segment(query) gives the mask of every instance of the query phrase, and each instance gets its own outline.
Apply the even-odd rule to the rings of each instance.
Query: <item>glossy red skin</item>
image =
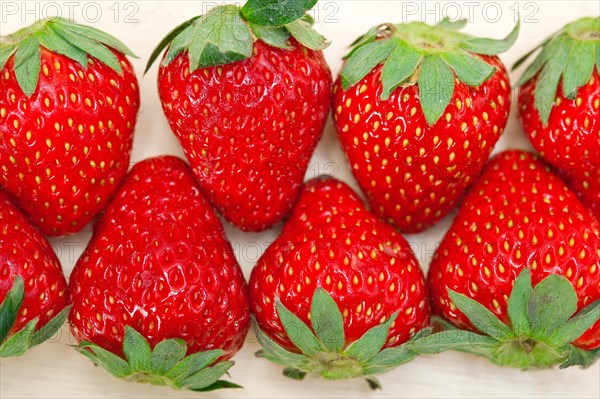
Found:
[[[310,326],[308,315],[314,290],[318,287],[325,289],[334,299],[343,315],[346,345],[357,340],[368,330],[398,311],[398,317],[390,329],[385,347],[400,345],[429,324],[429,307],[423,274],[408,244],[400,234],[365,209],[364,205],[355,193],[343,183],[330,177],[323,177],[308,182],[301,192],[298,203],[278,239],[270,246],[254,268],[250,280],[250,294],[251,308],[260,328],[268,335],[290,351],[299,351],[286,335],[274,305],[277,297],[290,310]]]
[[[38,86],[32,97],[27,97],[19,87],[13,70],[14,56],[0,73],[2,92],[0,96],[0,185],[15,198],[16,202],[44,234],[58,236],[79,231],[102,210],[128,169],[134,128],[139,104],[139,91],[136,77],[131,64],[123,54],[115,52],[123,71],[122,75],[90,57],[88,68],[84,69],[80,64],[61,55],[52,53],[41,48],[41,67]]]
[[[483,166],[506,125],[510,106],[510,83],[504,66],[497,57],[479,56],[485,61],[497,68],[497,72],[477,89],[456,80],[453,98],[440,119],[434,125],[429,126],[421,109],[417,84],[397,88],[386,101],[381,101],[382,86],[380,82],[382,66],[377,66],[356,85],[344,92],[339,76],[334,88],[333,112],[335,124],[342,147],[350,163],[353,173],[373,212],[403,232],[415,233],[435,224],[453,209],[466,188],[470,185]]]
[[[11,202],[6,194],[0,190],[0,304],[13,286],[15,276],[20,276],[24,283],[24,300],[19,310],[19,314],[11,330],[10,335],[19,331],[29,322],[37,317],[37,331],[67,306],[68,302],[67,284],[57,257],[46,239]]]
[[[250,316],[247,298],[247,286],[230,244],[225,237],[221,223],[200,190],[189,167],[179,158],[166,156],[146,160],[136,164],[126,177],[115,198],[95,227],[94,234],[85,252],[79,260],[70,278],[74,306],[69,317],[72,332],[78,341],[88,340],[114,353],[121,355],[125,324],[131,326],[147,338],[152,348],[163,339],[179,338],[188,342],[188,354],[218,348],[225,351],[223,359],[229,358],[240,349],[250,325]]]
[[[562,82],[557,91],[558,95],[554,103],[547,126],[543,126],[534,103],[534,94],[537,81],[537,77],[530,80],[521,87],[519,94],[519,119],[532,144],[545,160],[558,169],[567,183],[579,196],[581,200],[595,215],[600,221],[600,77],[596,69],[587,84],[579,89],[574,99],[570,100],[562,95]]]
[[[293,50],[278,49],[257,41],[252,56],[246,60],[226,65],[189,71],[188,53],[183,53],[167,66],[161,65],[158,78],[159,92],[165,114],[173,131],[179,140],[198,180],[213,205],[231,223],[245,231],[261,231],[281,221],[291,210],[301,186],[308,163],[323,131],[331,102],[332,80],[330,71],[321,52],[309,50],[292,41]]]
[[[475,330],[465,316],[452,305],[447,292],[448,288],[473,298],[490,310],[508,325],[507,302],[517,275],[525,267],[529,265],[534,286],[550,274],[558,274],[566,277],[573,285],[577,293],[579,311],[600,298],[600,225],[578,200],[575,194],[536,157],[529,153],[520,151],[507,151],[496,156],[491,160],[466,197],[452,226],[443,240],[431,263],[428,278],[432,306],[435,312],[459,327]],[[587,350],[600,347],[600,321],[573,343],[579,347]],[[488,243],[492,252],[488,252]]]

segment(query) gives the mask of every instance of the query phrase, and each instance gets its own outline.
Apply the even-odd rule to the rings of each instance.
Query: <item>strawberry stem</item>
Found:
[[[398,366],[411,360],[417,355],[408,348],[411,341],[396,347],[382,349],[386,341],[390,327],[397,317],[396,312],[383,323],[370,329],[357,341],[345,345],[343,321],[339,308],[331,296],[323,288],[317,288],[311,300],[311,328],[278,301],[277,311],[284,328],[289,337],[302,353],[294,353],[284,349],[262,331],[254,320],[253,323],[257,338],[264,350],[257,352],[257,357],[263,357],[277,364],[287,366],[284,370],[284,375],[294,379],[303,379],[306,373],[332,380],[337,380],[361,377],[366,379],[372,389],[379,389],[380,385],[374,376],[387,372]],[[417,339],[428,334],[429,330],[419,333],[412,339]]]
[[[600,299],[577,313],[577,297],[574,288],[566,278],[558,275],[550,275],[532,288],[530,269],[526,268],[519,274],[509,300],[508,309],[511,325],[504,324],[490,311],[474,300],[450,290],[449,294],[454,304],[481,333],[452,329],[411,341],[408,349],[423,354],[435,354],[450,350],[462,351],[486,357],[495,364],[522,369],[541,369],[559,365],[566,367],[574,365],[589,366],[598,355],[598,351],[584,351],[570,344],[600,319]]]

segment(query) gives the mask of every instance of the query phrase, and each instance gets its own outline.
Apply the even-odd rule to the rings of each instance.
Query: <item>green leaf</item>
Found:
[[[414,74],[424,56],[413,47],[408,45],[405,41],[399,40],[397,45],[385,63],[382,70],[381,78],[383,89],[381,96],[381,100],[387,100],[392,92]]]
[[[277,364],[297,368],[301,368],[308,362],[308,358],[306,356],[290,352],[280,346],[263,332],[253,319],[253,327],[258,341],[264,350],[256,353],[257,357],[264,357]]]
[[[19,276],[15,276],[14,278],[12,287],[6,295],[5,298],[0,306],[0,343],[4,342],[4,341],[12,328],[18,316],[20,308],[22,304],[24,296],[24,286],[23,279]]]
[[[101,366],[114,376],[119,378],[123,378],[133,373],[127,361],[112,353],[90,342],[85,341],[80,343],[78,350],[79,352],[87,357],[95,363]]]
[[[64,324],[68,316],[72,306],[67,306],[56,316],[49,321],[42,327],[32,335],[30,345],[32,347],[40,344],[44,342],[53,336]]]
[[[308,48],[316,51],[321,50],[329,46],[329,42],[306,21],[302,20],[299,20],[286,24],[285,27],[289,32],[299,43]]]
[[[505,52],[512,47],[518,37],[520,29],[520,21],[518,21],[514,28],[507,37],[501,40],[486,38],[467,37],[462,42],[461,46],[464,50],[479,54],[490,55],[496,55]]]
[[[539,283],[534,288],[529,300],[528,307],[528,314],[532,329],[532,337],[538,339],[542,340],[551,336],[560,327],[564,325],[577,310],[577,296],[572,285],[565,277],[557,275],[550,275]]]
[[[215,383],[233,366],[233,362],[229,361],[223,361],[211,367],[205,368],[194,374],[184,379],[179,383],[179,387],[188,389],[194,391],[201,391]]]
[[[53,31],[74,46],[84,51],[102,63],[108,66],[115,71],[120,74],[122,73],[122,68],[114,53],[102,44],[85,36],[73,32],[67,29],[57,29],[54,27],[50,27]]]
[[[294,368],[288,367],[283,370],[283,375],[289,378],[296,380],[303,380],[305,377],[307,373],[303,371]]]
[[[246,4],[242,7],[241,12],[245,19],[250,22],[258,25],[267,26],[277,26],[284,25],[297,20],[304,16],[307,11],[313,8],[318,0],[248,0]]]
[[[398,40],[379,40],[364,45],[358,48],[348,59],[341,73],[341,80],[343,89],[347,90],[356,84],[361,80],[376,66],[388,58],[398,44]]]
[[[599,74],[600,72],[600,43],[596,43],[596,70]]]
[[[306,22],[311,25],[311,26],[315,24],[315,20],[314,19],[311,15],[307,13],[299,19],[302,20]]]
[[[460,51],[443,53],[442,57],[447,64],[452,68],[459,79],[468,85],[478,87],[492,76],[496,70],[494,67],[479,58],[464,51],[458,50]]]
[[[284,29],[286,28],[278,27],[271,27],[249,24],[254,34],[258,39],[271,46],[284,49],[292,49],[288,41],[290,37],[290,33]]]
[[[345,344],[344,327],[343,317],[337,305],[331,296],[322,288],[318,287],[314,292],[311,304],[311,320],[312,326],[318,338],[327,350],[334,352],[341,352]]]
[[[531,274],[529,268],[524,268],[519,274],[516,280],[508,302],[508,315],[511,322],[512,329],[517,337],[529,336],[531,332],[531,328],[528,316],[528,305],[531,294],[533,290],[531,279]]]
[[[188,49],[191,44],[194,33],[196,29],[196,25],[190,25],[174,38],[169,47],[165,56],[163,60],[162,65],[167,65],[171,63],[181,52]]]
[[[5,66],[7,62],[10,58],[16,51],[18,46],[14,45],[6,45],[2,44],[0,47],[0,70],[4,69]]]
[[[462,294],[456,292],[449,289],[448,292],[452,301],[460,311],[464,313],[471,322],[477,329],[501,342],[515,338],[514,334],[509,327],[503,323],[490,311],[478,302]]]
[[[365,379],[369,386],[371,390],[378,390],[382,389],[382,386],[378,379],[372,376],[366,376]]]
[[[84,51],[74,46],[66,40],[49,28],[47,28],[43,34],[39,35],[40,43],[47,49],[51,51],[65,56],[79,63],[82,67],[87,68],[88,62],[87,53]]]
[[[208,351],[195,353],[186,357],[175,365],[165,376],[176,382],[181,381],[207,367],[217,360],[224,352],[221,350],[212,350]]]
[[[189,55],[191,70],[235,62],[251,56],[253,39],[249,28],[241,19],[238,8],[232,4],[215,8],[195,24],[189,49]]]
[[[474,346],[489,349],[497,348],[498,341],[490,337],[482,335],[466,330],[449,330],[430,335],[410,342],[407,347],[411,350],[421,354],[436,354],[450,350],[461,350],[466,348],[472,350]]]
[[[35,92],[39,78],[39,73],[41,64],[39,42],[34,36],[29,36],[21,42],[15,54],[14,65],[14,70],[18,84],[23,91],[27,96],[31,96]]]
[[[156,345],[151,354],[149,364],[149,370],[158,375],[164,375],[172,369],[179,362],[185,357],[187,349],[185,341],[178,339],[168,339],[160,342]]]
[[[192,391],[199,392],[210,392],[215,390],[224,389],[232,389],[243,388],[243,387],[234,383],[227,381],[221,380],[219,380],[206,387],[197,389],[191,389]]]
[[[417,356],[416,352],[410,349],[410,345],[404,344],[397,347],[387,348],[380,351],[365,364],[365,369],[364,371],[365,375],[376,375],[385,373],[413,359]]]
[[[201,16],[196,16],[179,25],[167,34],[156,47],[153,51],[146,65],[144,72],[144,74],[148,72],[152,65],[166,47],[182,34],[182,32],[187,31],[189,35],[192,30],[188,28]],[[172,54],[170,60],[167,64],[176,56],[183,50],[183,46],[178,48],[179,52],[176,54]],[[189,44],[189,39],[185,42]],[[171,45],[170,50],[174,47]],[[191,37],[191,35],[187,38]]]
[[[566,98],[574,99],[579,88],[585,85],[590,79],[594,70],[595,58],[595,47],[596,43],[587,41],[578,41],[574,41],[569,53],[563,73],[563,93]]]
[[[583,368],[587,368],[591,366],[597,362],[600,357],[600,348],[588,351],[574,347],[573,346],[569,356],[560,366],[560,369],[562,369],[573,366],[580,366]]]
[[[467,19],[460,19],[455,21],[451,21],[448,17],[444,17],[438,24],[438,26],[448,29],[457,31],[462,29],[467,23]]]
[[[519,58],[513,65],[511,69],[513,71],[520,67],[527,59],[538,50],[544,46],[548,41],[548,39],[547,39],[539,45],[535,47],[527,53]]]
[[[225,54],[215,45],[208,43],[205,48],[201,56],[199,64],[199,68],[204,68],[213,66],[222,65],[235,62],[248,58],[248,56],[234,52],[230,52]]]
[[[349,58],[353,52],[363,45],[369,43],[373,42],[377,37],[379,32],[379,26],[375,26],[369,30],[366,34],[360,36],[351,43],[349,47],[353,48],[352,52],[351,52],[343,57],[344,60]]]
[[[38,319],[37,318],[27,323],[24,328],[8,338],[7,340],[0,345],[0,357],[15,357],[23,355],[30,347],[31,337],[35,328]]]
[[[418,84],[422,110],[429,125],[433,125],[440,117],[449,104],[454,92],[454,75],[451,69],[446,65],[442,59],[436,56],[427,55],[421,64],[420,74]]]
[[[579,312],[574,316],[564,325],[558,328],[555,333],[551,337],[551,341],[559,345],[568,343],[574,341],[595,324],[600,318],[600,300],[597,300]]]
[[[113,36],[93,27],[74,23],[64,18],[56,18],[53,23],[60,29],[66,29],[71,31],[72,33],[84,36],[91,40],[97,41],[106,45],[117,51],[135,58],[137,57],[125,44]]]
[[[381,350],[385,343],[387,338],[390,326],[394,321],[399,313],[396,312],[384,323],[369,329],[361,338],[349,345],[345,352],[347,355],[357,359],[362,362],[366,362],[374,356]]]
[[[150,371],[150,366],[151,350],[149,344],[143,336],[130,326],[125,326],[125,332],[123,344],[123,352],[132,370],[137,371]]]
[[[564,69],[571,45],[571,42],[567,40],[565,36],[561,36],[556,39],[556,42],[549,45],[549,49],[548,60],[542,70],[537,82],[535,92],[535,105],[540,115],[540,118],[545,126],[548,122],[550,113],[554,102],[561,75]]]
[[[547,46],[542,48],[542,50],[538,56],[534,60],[526,69],[519,79],[519,84],[523,85],[535,76],[536,76],[541,69],[546,63],[550,54],[549,47]],[[519,61],[515,64],[516,68]]]
[[[290,340],[307,356],[313,356],[324,348],[307,325],[294,314],[287,309],[281,302],[277,301],[276,306],[277,311],[283,326]]]

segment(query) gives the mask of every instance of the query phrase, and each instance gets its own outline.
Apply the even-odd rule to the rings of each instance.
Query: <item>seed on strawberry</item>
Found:
[[[355,178],[374,212],[403,232],[419,232],[436,223],[453,209],[464,191],[480,171],[505,127],[510,107],[510,83],[505,67],[496,55],[510,48],[518,36],[519,25],[502,41],[472,37],[457,31],[466,21],[451,22],[445,20],[436,26],[415,22],[404,24],[385,24],[372,29],[356,41],[335,84],[333,106],[335,124],[342,147],[348,158]]]
[[[526,55],[516,63],[515,67],[521,64],[541,47],[540,53],[522,75],[519,81],[521,86],[519,94],[519,116],[524,129],[536,150],[552,165],[557,168],[571,188],[577,193],[584,204],[600,219],[600,53],[598,49],[600,42],[600,17],[592,18],[588,17],[569,23],[541,45]]]
[[[62,18],[50,18],[1,38],[0,79],[2,90],[0,97],[0,165],[0,186],[9,193],[37,227],[46,235],[62,235],[79,231],[102,210],[127,170],[139,103],[138,85],[132,66],[125,55],[133,55],[127,47],[116,39],[94,28],[75,24]]]
[[[324,177],[307,182],[301,193],[298,202],[280,236],[267,250],[255,266],[250,279],[250,304],[257,324],[255,329],[259,340],[263,347],[262,356],[286,367],[285,375],[300,378],[309,373],[332,379],[365,377],[373,388],[379,385],[374,377],[412,359],[414,355],[404,344],[429,325],[429,308],[423,275],[407,242],[391,227],[366,210],[362,202],[348,186],[332,178]]]
[[[594,362],[600,353],[600,248],[600,225],[577,199],[576,195],[534,155],[520,151],[507,151],[492,159],[466,197],[452,226],[446,235],[434,257],[428,275],[432,306],[435,312],[451,323],[451,330],[427,338],[412,348],[429,354],[453,348],[486,356],[496,364],[526,369],[548,367],[559,364],[563,367],[578,364],[586,366]]]
[[[48,242],[44,237],[11,202],[5,193],[0,191],[0,331],[0,357],[20,356],[29,348],[39,344],[51,337],[64,323],[69,312],[67,286],[59,261]]]
[[[269,12],[257,6],[258,1],[248,1],[243,8],[231,5],[216,8],[202,17],[194,17],[168,35],[158,47],[149,62],[149,67],[168,44],[158,72],[158,87],[163,109],[171,128],[179,140],[197,179],[212,204],[232,224],[246,231],[259,231],[270,227],[282,220],[290,211],[300,189],[311,156],[322,134],[329,111],[332,90],[331,73],[320,50],[327,45],[323,38],[313,30],[305,13],[316,2],[273,2]]]
[[[134,166],[124,180],[115,197],[96,226],[91,240],[71,275],[70,282],[74,305],[69,318],[72,332],[80,344],[80,351],[114,375],[129,380],[170,386],[176,389],[206,390],[235,385],[218,379],[234,364],[229,360],[241,347],[250,325],[246,283],[220,222],[199,188],[189,167],[181,159],[169,156],[149,159]]]

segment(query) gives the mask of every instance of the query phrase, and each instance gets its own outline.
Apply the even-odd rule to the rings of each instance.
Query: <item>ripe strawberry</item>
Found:
[[[461,331],[451,331],[425,338],[426,342],[436,341],[443,349],[446,345],[488,356],[494,363],[522,368],[541,368],[563,363],[563,367],[575,364],[589,365],[600,353],[600,291],[600,224],[592,218],[574,194],[534,155],[521,151],[507,151],[492,159],[465,199],[453,224],[443,240],[432,262],[428,278],[433,310],[458,328],[476,331],[484,335],[465,334]]]
[[[33,227],[23,214],[13,206],[4,192],[0,191],[0,318],[0,357],[21,356],[29,348],[39,344],[49,338],[63,325],[68,313],[67,303],[68,299],[66,282],[59,262],[49,243],[39,231]]]
[[[116,376],[130,380],[170,386],[179,389],[203,390],[233,385],[216,380],[234,364],[227,360],[240,349],[250,325],[250,316],[247,298],[247,286],[219,220],[199,189],[189,168],[183,161],[174,157],[161,157],[140,162],[132,168],[102,218],[95,227],[94,234],[85,252],[79,260],[70,278],[74,306],[69,318],[73,334],[80,343],[80,351]]]
[[[520,78],[519,106],[521,123],[536,150],[553,166],[558,169],[572,189],[577,193],[584,204],[600,219],[600,53],[598,49],[600,42],[600,17],[581,19],[568,24],[541,45],[518,61],[515,67],[522,63],[539,48],[543,49]]]
[[[62,235],[79,231],[102,210],[128,168],[134,128],[139,104],[138,84],[132,67],[124,54],[133,55],[129,49],[115,38],[93,28],[75,24],[60,17],[40,21],[9,36],[2,36],[2,50],[0,58],[0,80],[2,91],[0,98],[0,186],[15,198],[16,202],[36,225],[47,235]]]
[[[302,190],[297,204],[279,238],[270,246],[254,268],[250,280],[250,304],[257,323],[256,333],[264,349],[262,355],[274,362],[288,366],[285,374],[300,378],[309,373],[333,379],[365,376],[373,388],[378,386],[374,376],[413,358],[414,354],[403,345],[429,324],[429,309],[423,274],[408,244],[399,233],[366,210],[362,202],[348,186],[332,178],[322,177],[308,182]]]
[[[353,173],[374,212],[403,232],[419,232],[436,223],[453,209],[465,189],[480,171],[506,125],[510,106],[510,84],[505,68],[496,55],[508,49],[517,38],[519,25],[504,41],[476,38],[457,32],[466,21],[451,22],[445,20],[435,27],[419,22],[375,27],[356,41],[334,86],[334,120],[343,149],[349,159]]]
[[[246,231],[261,231],[281,221],[290,211],[301,186],[310,158],[322,134],[330,106],[332,89],[331,74],[320,49],[326,46],[322,37],[312,30],[309,23],[300,18],[305,12],[302,4],[273,4],[286,14],[296,6],[302,12],[288,18],[289,22],[271,21],[271,13],[258,18],[253,13],[254,1],[250,1],[241,10],[235,6],[218,7],[201,18],[194,18],[168,36],[155,51],[155,57],[169,43],[158,73],[158,88],[164,111],[171,128],[179,140],[199,182],[212,204],[231,223]],[[235,40],[227,34],[205,37],[203,31],[214,26],[215,32],[236,31]],[[200,40],[206,40],[210,43],[204,47]]]

